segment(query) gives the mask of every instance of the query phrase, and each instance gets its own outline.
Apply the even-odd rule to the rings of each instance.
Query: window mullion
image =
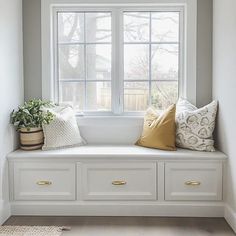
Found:
[[[58,12],[56,12],[54,16],[55,27],[54,28],[54,41],[55,43],[54,48],[55,52],[54,57],[55,62],[53,70],[54,72],[54,81],[53,86],[54,88],[53,97],[57,104],[58,103],[59,105],[60,101],[60,95],[59,97],[60,91],[59,93],[60,87],[60,83],[59,78],[60,80],[59,73],[59,47],[58,30]]]
[[[151,100],[151,94],[152,90],[151,88],[152,72],[152,57],[151,59],[152,53],[152,43],[151,45],[152,39],[151,40],[152,31],[151,33],[152,27],[152,14],[150,11],[149,16],[149,99],[148,103],[150,107],[152,103]]]
[[[119,52],[119,89],[119,105],[120,113],[124,113],[124,35],[123,18],[123,9],[119,9],[119,15],[118,13],[119,19],[119,26],[118,24],[119,32],[118,36],[119,40],[118,44]]]
[[[187,86],[185,76],[186,78],[186,69],[185,67],[186,63],[185,59],[186,60],[184,52],[184,46],[185,42],[184,33],[184,14],[183,10],[181,10],[179,16],[179,39],[178,50],[179,54],[178,67],[179,71],[178,72],[178,80],[179,84],[178,89],[178,96],[187,97]]]
[[[112,109],[113,113],[118,115],[122,112],[121,103],[121,90],[122,92],[121,85],[121,73],[120,69],[121,60],[120,33],[121,35],[120,30],[121,32],[120,25],[120,10],[116,8],[117,9],[113,9],[112,14]]]
[[[86,15],[84,12],[84,77],[85,75],[84,82],[84,89],[85,89],[84,94],[85,98],[84,96],[84,110],[87,110],[87,52],[86,39],[87,41],[86,36]]]

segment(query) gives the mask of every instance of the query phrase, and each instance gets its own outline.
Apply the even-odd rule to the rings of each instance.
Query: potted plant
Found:
[[[44,137],[42,128],[42,124],[49,124],[54,119],[54,115],[48,111],[43,111],[42,107],[51,107],[54,105],[50,102],[46,102],[39,99],[34,99],[27,102],[25,102],[23,106],[19,106],[17,111],[13,111],[11,114],[11,123],[16,127],[20,134],[20,145],[21,149],[26,150],[33,150],[40,149],[43,145],[44,141]]]

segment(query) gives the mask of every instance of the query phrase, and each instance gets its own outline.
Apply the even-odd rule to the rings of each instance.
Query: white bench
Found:
[[[222,191],[223,185],[223,170],[226,157],[223,153],[217,151],[213,153],[201,152],[179,149],[175,152],[164,151],[139,147],[131,145],[120,146],[116,145],[91,145],[82,147],[53,151],[34,151],[30,152],[18,150],[8,155],[9,166],[11,207],[13,215],[81,215],[104,216],[185,216],[220,217],[224,215],[224,204]]]

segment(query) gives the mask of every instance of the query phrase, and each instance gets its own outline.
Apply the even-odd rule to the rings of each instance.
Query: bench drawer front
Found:
[[[61,163],[34,163],[14,163],[14,200],[75,200],[75,164]]]
[[[81,164],[82,172],[82,187],[83,185],[82,194],[82,198],[85,200],[156,200],[156,163],[132,163],[129,162],[125,163],[85,163]]]
[[[185,162],[181,163],[165,163],[165,200],[222,200],[222,163],[202,163]]]

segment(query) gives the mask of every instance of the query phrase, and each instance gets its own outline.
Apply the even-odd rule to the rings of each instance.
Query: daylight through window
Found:
[[[58,60],[57,73],[58,94],[59,102],[67,103],[71,103],[77,111],[90,112],[113,112],[116,110],[123,112],[136,112],[143,111],[149,106],[153,106],[160,110],[164,109],[177,100],[179,87],[180,75],[180,11],[128,11],[122,10],[121,14],[117,14],[113,18],[113,11],[107,11],[91,12],[93,11],[61,12],[57,12],[57,23],[58,27],[57,34],[57,56]],[[122,56],[118,56],[114,55],[114,48],[120,51]],[[115,20],[123,23],[121,24],[114,24]],[[113,73],[114,69],[120,73]],[[120,33],[115,35],[115,31]],[[114,59],[116,63],[112,63]]]

